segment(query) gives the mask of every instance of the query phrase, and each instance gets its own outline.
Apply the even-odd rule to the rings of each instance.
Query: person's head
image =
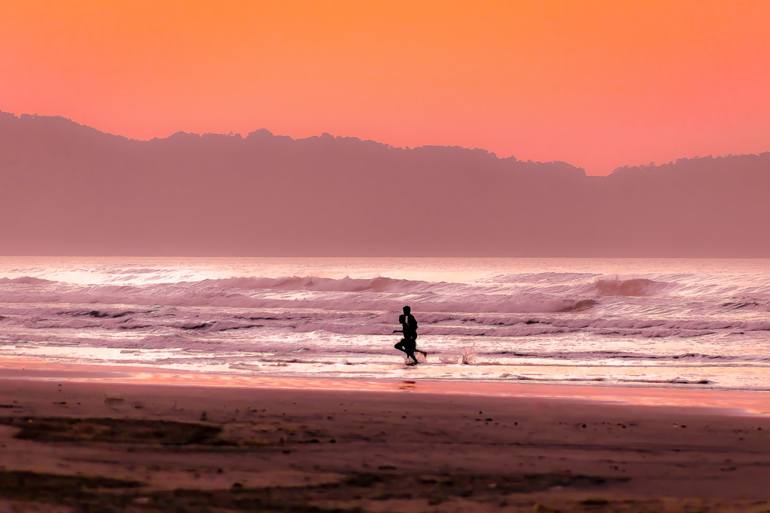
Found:
[[[405,315],[409,315],[411,311],[410,306],[404,306],[403,308],[403,312]]]

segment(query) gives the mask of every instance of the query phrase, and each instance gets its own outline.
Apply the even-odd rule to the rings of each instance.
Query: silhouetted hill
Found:
[[[621,168],[608,177],[587,177],[582,170],[565,163],[540,163],[501,158],[483,150],[433,146],[405,149],[352,138],[323,135],[298,140],[259,130],[246,136],[177,133],[167,138],[139,141],[106,134],[61,118],[0,114],[0,254],[185,255],[502,255],[525,256],[770,256],[770,154],[690,159],[659,166]]]

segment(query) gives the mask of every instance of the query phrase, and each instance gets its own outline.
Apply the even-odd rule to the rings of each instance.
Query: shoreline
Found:
[[[625,385],[586,383],[503,382],[499,381],[407,379],[379,378],[375,379],[254,375],[219,373],[204,373],[186,370],[136,366],[57,363],[42,359],[0,357],[0,382],[17,381],[50,381],[131,385],[149,385],[181,387],[247,389],[405,393],[440,395],[510,398],[533,398],[640,406],[649,406],[720,411],[725,414],[770,416],[770,391],[708,388],[687,388],[687,386]]]

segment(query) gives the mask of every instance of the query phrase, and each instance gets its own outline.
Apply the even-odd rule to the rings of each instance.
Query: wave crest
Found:
[[[140,285],[84,285],[27,278],[0,281],[0,302],[17,303],[49,303],[194,306],[245,308],[309,308],[346,311],[379,310],[398,311],[406,303],[424,312],[554,313],[583,311],[595,305],[595,300],[573,297],[570,293],[560,294],[535,293],[526,291],[513,293],[483,286],[448,282],[432,282],[381,277],[366,279],[345,277],[336,279],[311,276],[292,276],[278,278],[256,277],[241,277]]]
[[[383,277],[378,277],[365,279],[348,277],[340,278],[328,278],[313,276],[290,276],[277,278],[249,277],[238,277],[218,279],[209,279],[196,282],[188,282],[206,286],[218,286],[224,289],[253,290],[269,289],[273,290],[347,292],[421,292],[446,286],[459,285],[442,282],[431,282]]]
[[[0,284],[10,284],[33,285],[43,285],[47,284],[56,283],[56,282],[49,280],[28,276],[23,276],[16,278],[0,278]]]
[[[601,296],[649,296],[658,292],[666,286],[666,283],[644,278],[621,279],[617,278],[609,278],[607,279],[599,279],[595,281],[594,288],[597,294]]]

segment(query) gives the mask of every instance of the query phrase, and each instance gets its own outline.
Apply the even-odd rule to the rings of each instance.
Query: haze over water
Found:
[[[570,382],[767,389],[770,376],[770,269],[769,260],[425,258],[34,258],[4,257],[0,259],[0,355],[43,358],[58,362],[133,365],[262,376],[286,376]],[[409,369],[395,349],[398,312],[405,303],[411,305],[420,325],[418,346],[430,353],[427,364]]]

